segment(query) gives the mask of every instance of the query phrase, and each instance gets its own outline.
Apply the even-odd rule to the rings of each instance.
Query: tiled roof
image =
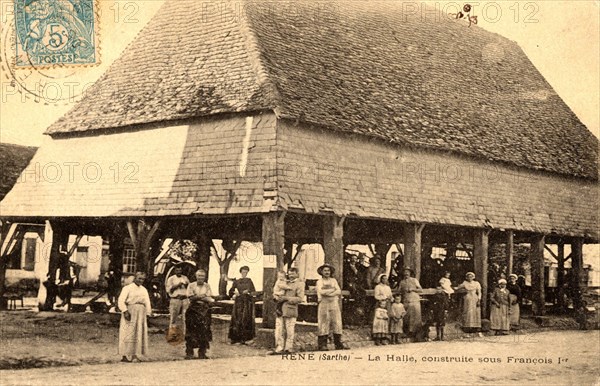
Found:
[[[275,187],[275,168],[269,166],[269,159],[274,159],[276,117],[271,113],[247,117],[211,118],[187,125],[175,125],[144,130],[125,131],[108,135],[79,136],[72,138],[47,138],[12,189],[0,203],[0,216],[20,218],[166,216],[176,215],[258,213],[270,210],[273,205],[273,191]],[[244,157],[241,153],[245,142],[248,150]]]
[[[448,151],[529,168],[597,180],[599,143],[555,92],[516,43],[476,26],[470,27],[439,14],[409,14],[401,2],[379,2],[353,1],[329,3],[271,2],[242,4],[238,2],[213,3],[173,0],[166,3],[154,18],[83,100],[71,111],[48,129],[49,134],[96,130],[151,122],[182,119],[220,113],[273,109],[280,117],[317,125],[342,132],[364,135],[403,145]]]
[[[32,147],[9,144],[0,143],[0,168],[2,171],[0,174],[0,201],[8,193],[15,183],[22,171],[26,168],[28,163],[34,155],[37,149],[36,147]]]

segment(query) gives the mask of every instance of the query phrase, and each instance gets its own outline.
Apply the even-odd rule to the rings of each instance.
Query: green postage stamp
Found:
[[[19,67],[94,64],[98,63],[96,20],[95,4],[94,0],[15,0],[16,52],[16,66]]]

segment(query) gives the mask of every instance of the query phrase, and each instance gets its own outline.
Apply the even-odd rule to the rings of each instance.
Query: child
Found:
[[[391,344],[401,344],[400,339],[403,332],[403,318],[406,314],[405,308],[401,301],[401,294],[394,294],[394,303],[392,303],[389,315],[390,319],[390,328]]]
[[[278,271],[277,276],[277,280],[273,289],[274,302],[276,302],[276,316],[280,318],[283,314],[282,309],[284,302],[279,301],[280,297],[284,296],[286,290],[292,289],[288,284],[286,273],[283,271]]]
[[[449,306],[450,301],[449,296],[446,291],[442,287],[438,287],[437,291],[433,297],[432,302],[432,312],[433,320],[436,326],[436,339],[434,340],[443,341],[444,339],[444,328],[446,320],[446,316]]]
[[[378,307],[375,311],[375,314],[373,324],[373,338],[375,342],[375,345],[385,345],[387,344],[385,340],[388,334],[388,313],[386,307],[388,302],[384,301],[380,301]]]
[[[388,311],[393,299],[392,291],[390,287],[387,279],[387,275],[381,274],[378,278],[379,284],[376,285],[374,291],[374,297],[378,303],[382,301],[386,302],[386,308]]]
[[[451,273],[447,271],[446,270],[443,277],[439,280],[439,284],[443,291],[450,297],[450,295],[454,293],[454,289],[452,288],[452,284],[450,279]]]

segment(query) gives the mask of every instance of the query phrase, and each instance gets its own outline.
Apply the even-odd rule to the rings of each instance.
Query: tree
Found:
[[[221,256],[218,254],[217,249],[213,246],[217,260],[219,264],[220,271],[219,286],[219,296],[226,297],[227,295],[227,289],[228,273],[231,261],[234,259],[241,244],[242,240],[223,239],[222,244],[223,249],[225,250],[225,254]]]

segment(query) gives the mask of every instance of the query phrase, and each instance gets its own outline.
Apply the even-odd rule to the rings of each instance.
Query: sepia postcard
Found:
[[[217,0],[0,0],[0,385],[162,385],[166,384],[285,385],[600,385],[600,182],[600,1]]]

